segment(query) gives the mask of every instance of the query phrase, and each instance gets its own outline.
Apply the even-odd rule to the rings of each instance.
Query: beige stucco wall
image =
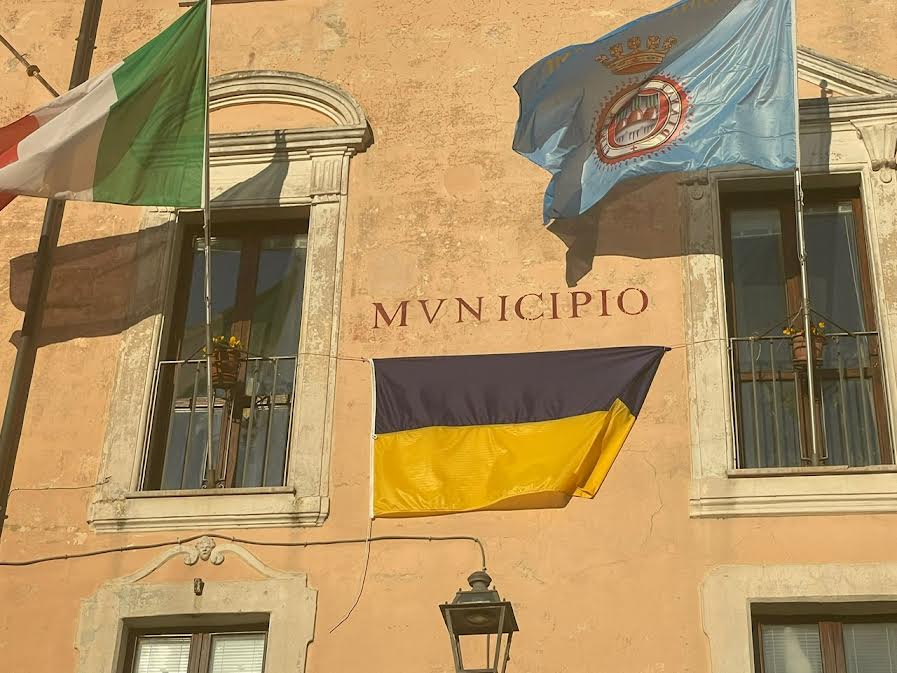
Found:
[[[587,40],[665,3],[654,0],[485,1],[285,0],[214,7],[213,70],[217,73],[246,69],[294,70],[338,84],[359,100],[373,129],[374,145],[351,162],[340,337],[340,354],[357,357],[536,350],[646,343],[682,344],[686,339],[681,238],[686,211],[675,178],[660,180],[646,201],[625,204],[606,235],[607,251],[580,288],[595,293],[607,287],[612,308],[616,294],[628,287],[644,288],[651,301],[644,313],[528,321],[495,319],[497,295],[568,293],[563,280],[564,247],[539,224],[545,174],[509,149],[518,104],[512,85],[522,69],[558,46]],[[895,515],[689,519],[690,434],[685,350],[675,349],[667,356],[634,431],[596,500],[571,502],[565,510],[493,513],[375,523],[374,534],[477,535],[484,541],[499,590],[514,602],[521,628],[512,653],[513,671],[711,672],[711,648],[703,629],[700,586],[721,565],[851,564],[888,562]],[[91,484],[102,479],[100,460],[124,320],[122,288],[134,286],[126,271],[141,210],[95,204],[68,204],[62,231],[61,248],[112,238],[122,244],[102,259],[125,260],[125,269],[98,275],[93,285],[76,273],[56,285],[49,302],[55,326],[40,349],[0,555],[7,560],[184,537],[189,533],[95,534],[86,522]],[[303,574],[318,593],[316,625],[307,671],[448,671],[452,662],[438,608],[479,564],[475,547],[466,543],[395,542],[374,544],[364,594],[352,618],[333,634],[328,633],[352,602],[363,563],[362,546],[253,550],[270,567]],[[158,552],[144,551],[0,570],[0,671],[76,671],[80,605],[107,581],[136,571]],[[321,528],[240,530],[242,536],[275,541],[364,536],[367,529],[370,374],[363,363],[343,360],[338,367],[330,484],[331,516]],[[897,77],[897,51],[889,47],[897,30],[897,3],[800,1],[799,42],[833,56]],[[67,83],[81,9],[78,1],[3,0],[0,29],[60,89]],[[12,262],[0,280],[0,403],[11,371],[27,280],[16,260],[36,250],[44,203],[22,197],[0,214],[0,255]],[[175,0],[105,0],[93,68],[94,74],[134,49],[181,13]],[[6,53],[0,55],[0,120],[12,120],[48,100],[46,92]],[[457,324],[449,311],[428,325],[416,300],[481,296],[489,310],[482,322]],[[254,572],[229,562],[219,568],[164,567],[145,582],[188,581],[200,571],[206,582],[253,579]],[[375,300],[390,305],[411,299],[409,326],[373,329]],[[271,128],[290,121],[282,109],[268,109]],[[238,117],[230,109],[221,129],[238,130]],[[264,128],[257,111],[244,128]],[[299,115],[291,125],[306,126],[311,117]]]

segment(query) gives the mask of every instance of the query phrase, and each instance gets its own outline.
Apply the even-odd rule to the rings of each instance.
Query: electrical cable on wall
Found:
[[[331,634],[347,621],[359,603],[364,590],[370,559],[370,545],[372,538],[372,531],[374,520],[372,516],[369,521],[367,536],[365,540],[364,563],[358,589],[355,597],[351,606],[345,615],[330,630]]]
[[[481,540],[473,536],[458,535],[436,536],[408,535],[387,535],[362,538],[350,538],[289,542],[253,540],[215,533],[205,533],[161,542],[130,545],[120,547],[106,548],[69,554],[61,554],[16,561],[0,560],[0,566],[12,567],[30,566],[60,560],[71,560],[121,552],[154,549],[191,542],[205,537],[252,546],[283,547],[302,547],[325,546],[348,544],[365,544],[388,541],[424,541],[428,542],[465,541],[473,542],[478,546],[483,570],[487,568],[485,548]]]

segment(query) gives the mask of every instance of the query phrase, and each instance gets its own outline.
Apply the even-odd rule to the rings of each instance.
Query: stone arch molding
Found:
[[[349,93],[334,84],[296,72],[274,71],[239,71],[215,77],[210,84],[210,112],[234,106],[267,103],[294,105],[316,111],[330,118],[336,126],[367,130],[368,124],[363,108]]]

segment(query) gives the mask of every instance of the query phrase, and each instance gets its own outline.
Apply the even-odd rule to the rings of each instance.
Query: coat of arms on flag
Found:
[[[520,99],[520,112],[513,144],[514,149],[553,174],[544,201],[544,221],[580,215],[603,198],[619,181],[641,175],[695,170],[724,165],[748,165],[775,171],[791,170],[796,166],[795,67],[791,0],[716,0],[712,3],[683,0],[665,10],[637,19],[592,43],[567,47],[540,60],[522,74],[515,85]]]
[[[596,126],[596,138],[595,143],[598,160],[605,164],[613,164],[650,153],[663,148],[677,138],[685,122],[687,106],[687,96],[681,85],[669,78],[658,76],[631,89],[625,89],[608,103],[600,113]]]
[[[658,75],[648,80],[625,86],[606,103],[597,118],[595,144],[598,160],[606,164],[613,164],[660,149],[677,138],[684,124],[688,104],[687,95],[682,85],[672,78]],[[652,70],[663,63],[665,57],[679,40],[674,36],[649,35],[643,48],[640,36],[628,39],[628,53],[620,43],[612,45],[608,54],[598,54],[596,60],[617,75],[628,75]]]

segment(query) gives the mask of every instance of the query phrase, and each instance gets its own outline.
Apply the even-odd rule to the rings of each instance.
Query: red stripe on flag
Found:
[[[0,128],[0,168],[13,162],[18,159],[17,148],[18,143],[35,131],[39,126],[38,120],[33,115],[28,115],[7,126]]]
[[[39,121],[32,115],[28,115],[0,129],[0,168],[10,164],[18,159],[18,143],[39,128]],[[0,210],[4,209],[16,196],[16,194],[4,192],[0,192]]]

